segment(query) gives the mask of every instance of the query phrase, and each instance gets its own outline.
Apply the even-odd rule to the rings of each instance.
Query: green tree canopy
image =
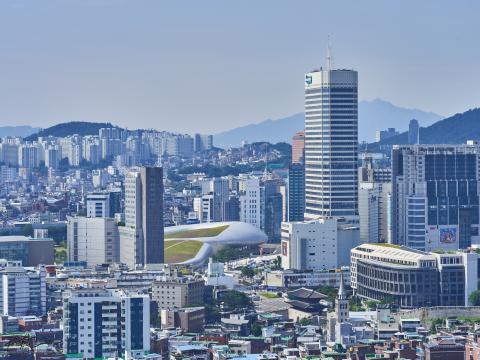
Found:
[[[471,306],[480,306],[480,290],[476,290],[470,294],[468,299]]]
[[[228,309],[237,309],[249,307],[253,304],[250,298],[245,294],[241,292],[234,290],[230,290],[223,293],[222,299],[224,304],[224,306]]]

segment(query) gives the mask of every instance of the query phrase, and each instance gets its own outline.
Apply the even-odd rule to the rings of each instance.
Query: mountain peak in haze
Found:
[[[20,136],[22,137],[30,135],[35,133],[39,131],[41,129],[39,128],[26,125],[20,125],[18,126],[4,126],[0,127],[0,137],[15,136]]]
[[[374,142],[375,130],[382,130],[393,127],[401,132],[407,130],[409,121],[414,118],[417,119],[422,127],[426,127],[443,118],[443,117],[437,114],[416,109],[403,108],[381,99],[376,99],[369,101],[359,101],[359,141]],[[249,142],[266,141],[273,143],[282,142],[290,142],[295,132],[303,130],[304,126],[304,113],[298,113],[287,117],[274,120],[269,119],[258,123],[254,123],[227,131],[215,135],[215,145],[221,147],[232,147],[239,146],[244,139]]]
[[[458,113],[428,126],[420,128],[420,144],[462,144],[469,140],[480,141],[480,108],[474,108],[462,113]],[[373,151],[378,151],[380,147],[384,146],[407,144],[408,140],[408,130],[396,136],[384,140],[379,143],[368,144],[368,150]]]

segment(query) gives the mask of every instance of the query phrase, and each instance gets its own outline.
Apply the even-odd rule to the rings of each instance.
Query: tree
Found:
[[[251,267],[247,266],[243,266],[241,269],[241,273],[243,277],[249,278],[253,278],[255,274],[255,272]]]
[[[249,307],[253,304],[250,298],[245,294],[241,292],[234,290],[230,290],[223,293],[222,298],[224,305],[227,309],[239,309]]]
[[[281,270],[281,256],[278,256],[274,259],[273,264],[273,265],[271,269],[274,270]]]
[[[363,311],[365,310],[362,305],[361,300],[358,296],[352,296],[349,300],[349,306],[351,311]]]
[[[299,320],[299,324],[303,326],[310,325],[311,323],[311,319],[309,318],[304,317]]]
[[[33,236],[33,226],[31,224],[27,224],[23,226],[22,231],[22,235],[27,236]]]
[[[377,306],[379,303],[378,301],[372,300],[367,300],[363,302],[365,303],[365,304],[369,310],[375,310]]]
[[[386,296],[381,300],[380,304],[385,304],[383,305],[388,304],[386,305],[390,304],[393,304],[395,300],[394,299],[392,296]]]
[[[214,261],[219,262],[223,262],[223,263],[234,260],[249,256],[250,252],[247,247],[244,246],[226,245],[216,253],[213,257]]]
[[[480,306],[480,290],[476,290],[470,294],[468,299],[471,306]]]
[[[437,327],[440,327],[444,325],[444,319],[442,318],[436,318],[432,319],[432,320],[430,332],[433,333],[437,332]]]
[[[206,303],[204,304],[205,310],[205,319],[206,323],[211,324],[219,322],[221,318],[220,312],[219,308],[213,305]]]
[[[252,335],[257,337],[262,335],[262,329],[260,325],[256,323],[254,323],[251,327],[251,333]]]
[[[321,286],[315,289],[317,291],[325,295],[327,295],[327,300],[333,304],[334,304],[338,293],[338,289],[335,288],[330,286]]]

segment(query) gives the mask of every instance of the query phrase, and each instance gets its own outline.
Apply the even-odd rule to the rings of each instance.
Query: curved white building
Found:
[[[257,245],[267,241],[267,236],[261,231],[249,224],[241,222],[216,222],[212,223],[207,223],[175,226],[165,228],[165,262],[185,264],[199,264],[205,261],[213,254],[225,245]]]

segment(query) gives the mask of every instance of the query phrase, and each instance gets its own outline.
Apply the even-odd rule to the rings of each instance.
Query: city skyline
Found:
[[[119,125],[187,132],[196,131],[200,121],[205,132],[215,133],[270,118],[279,118],[298,113],[302,108],[302,74],[324,65],[328,35],[333,45],[334,67],[353,68],[361,74],[358,100],[382,98],[400,106],[431,111],[447,116],[476,106],[475,89],[479,74],[474,61],[479,51],[475,46],[475,15],[478,5],[472,2],[439,6],[437,2],[410,3],[404,6],[376,2],[369,7],[351,1],[335,4],[312,2],[293,4],[283,2],[255,4],[254,10],[246,3],[227,6],[219,2],[182,5],[159,2],[148,2],[138,6],[123,2],[57,2],[7,1],[0,4],[0,23],[4,55],[0,61],[5,86],[0,94],[4,101],[0,111],[0,125],[19,125],[46,126],[65,121],[108,121]],[[341,25],[344,21],[350,23],[347,28]],[[462,83],[461,92],[454,86]]]
[[[384,1],[260,1],[225,2],[94,0],[5,0],[0,3],[0,247],[0,359],[251,360],[363,360],[367,359],[450,360],[480,359],[480,107],[465,111],[476,104],[480,48],[475,46],[478,4],[437,1],[391,3]],[[34,126],[19,126],[20,118]]]

